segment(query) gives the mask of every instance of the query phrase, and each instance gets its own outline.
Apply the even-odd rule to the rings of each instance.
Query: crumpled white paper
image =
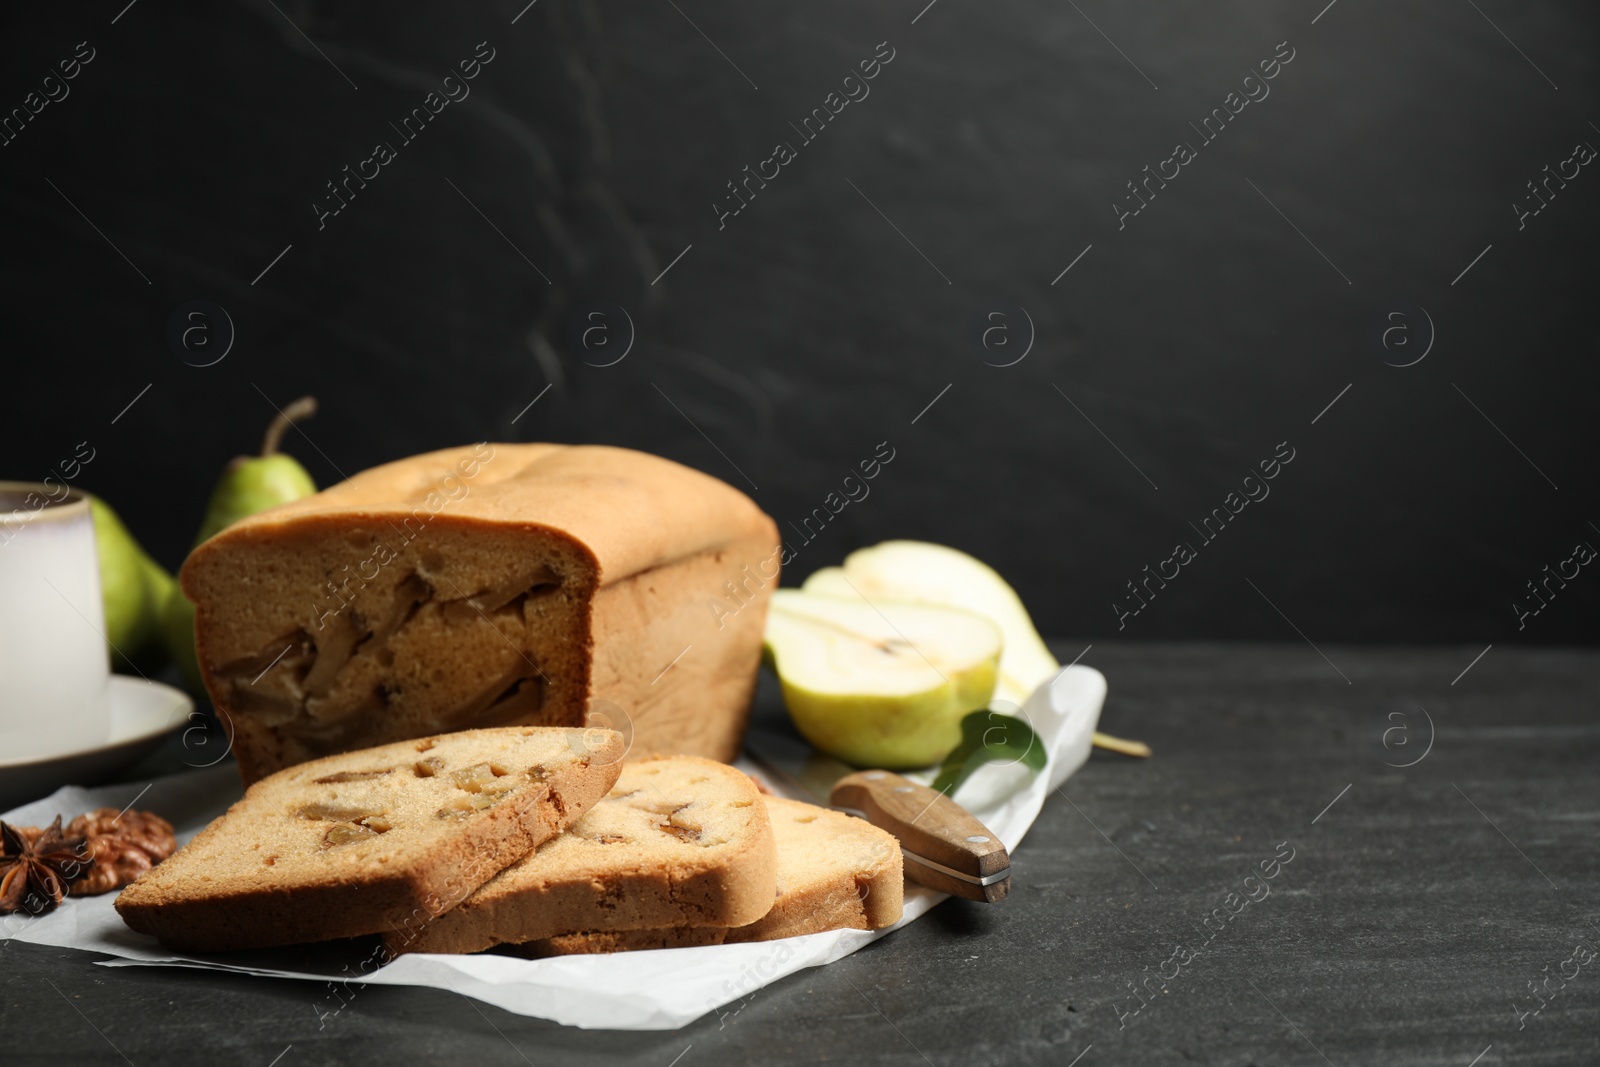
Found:
[[[877,931],[839,930],[768,942],[527,960],[491,954],[461,955],[409,954],[368,972],[366,954],[346,943],[208,956],[176,954],[124,925],[113,909],[114,894],[75,899],[43,917],[6,916],[0,923],[0,938],[111,954],[105,966],[179,966],[328,983],[325,1012],[335,1015],[343,1002],[338,989],[361,984],[428,986],[456,992],[512,1011],[586,1029],[673,1030],[800,969],[833,962],[921,917],[946,895],[907,882],[903,919],[893,927]],[[1045,775],[1032,775],[1021,765],[988,764],[975,772],[955,797],[1015,851],[1049,794],[1086,761],[1106,692],[1105,677],[1090,667],[1066,667],[1032,696],[1022,712],[1050,753]],[[88,789],[65,787],[48,798],[15,809],[0,817],[16,824],[43,825],[60,812],[70,815],[104,806],[138,805],[170,819],[184,842],[241,795],[236,772],[231,765],[159,779],[146,788],[137,784]]]

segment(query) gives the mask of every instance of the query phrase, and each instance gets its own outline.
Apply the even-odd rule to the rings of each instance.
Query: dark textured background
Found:
[[[85,38],[98,56],[0,155],[5,228],[3,475],[39,479],[86,438],[97,454],[79,481],[111,499],[167,565],[179,563],[220,465],[255,442],[275,403],[315,392],[325,410],[291,446],[321,482],[404,454],[480,438],[612,442],[659,451],[746,488],[784,525],[802,518],[884,439],[897,458],[795,563],[795,578],[861,544],[905,535],[955,544],[993,563],[1020,588],[1046,633],[1110,635],[1123,583],[1156,562],[1283,440],[1297,459],[1121,636],[1298,639],[1267,598],[1313,640],[1593,641],[1600,579],[1582,575],[1519,634],[1510,601],[1581,538],[1594,539],[1595,240],[1600,178],[1589,166],[1519,233],[1511,203],[1580,139],[1600,144],[1593,4],[1453,0],[1405,5],[1296,3],[938,3],[917,18],[921,4],[539,1],[512,25],[523,0],[442,5],[235,3],[174,7],[118,1],[5,14],[0,109],[10,109]],[[464,103],[452,104],[320,233],[310,204],[482,40],[497,50]],[[1296,57],[1226,132],[1120,233],[1110,204],[1285,39]],[[746,163],[753,165],[883,40],[894,61],[748,208],[719,231],[712,203]],[[167,347],[173,309],[197,298],[226,307],[238,338],[221,364],[195,369]],[[638,329],[632,352],[615,367],[586,366],[567,337],[574,310],[594,299],[625,307]],[[1385,367],[1374,327],[1406,307],[1420,352],[1425,308],[1438,342],[1417,366]],[[985,351],[974,324],[1009,308],[1012,348]],[[1037,330],[1026,359],[1000,368],[1026,341],[1019,306]]]

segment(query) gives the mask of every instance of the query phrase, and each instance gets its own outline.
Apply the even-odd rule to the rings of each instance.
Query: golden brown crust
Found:
[[[556,834],[601,798],[619,774],[623,739],[613,732],[519,727],[459,733],[393,744],[300,764],[263,780],[177,853],[121,892],[115,907],[130,927],[189,951],[223,951],[358,936],[402,929],[452,908],[510,863]]]
[[[374,467],[319,493],[240,520],[196,550],[197,556],[245,538],[278,532],[303,516],[315,515],[337,520],[369,515],[404,521],[437,492],[442,502],[437,513],[487,525],[536,527],[561,533],[591,553],[598,566],[601,585],[700,554],[730,548],[748,530],[770,531],[772,548],[776,548],[775,526],[749,498],[718,479],[655,455],[609,446],[499,443],[439,450]],[[456,501],[448,501],[451,476],[469,490]]]
[[[731,763],[739,753],[758,677],[766,607],[765,597],[734,613],[708,611],[707,600],[719,596],[727,605],[735,605],[722,587],[739,568],[734,553],[726,551],[692,557],[601,588],[593,603],[593,633],[604,636],[595,643],[591,671],[592,699],[625,708],[632,722],[631,759],[685,753]]]
[[[750,779],[727,765],[693,757],[671,757],[628,763],[610,794],[560,836],[491,880],[459,906],[408,937],[389,935],[385,940],[390,952],[476,952],[496,944],[524,942],[580,930],[636,929],[668,926],[723,927],[751,922],[767,912],[775,898],[777,857],[768,813]]]

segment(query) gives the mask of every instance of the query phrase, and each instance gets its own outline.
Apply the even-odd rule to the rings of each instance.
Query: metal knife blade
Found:
[[[947,796],[887,770],[858,771],[795,740],[753,729],[746,739],[746,754],[783,789],[801,797],[864,819],[895,836],[901,845],[908,880],[975,901],[996,902],[1006,897],[1010,886],[1010,860],[1004,845],[988,828]]]

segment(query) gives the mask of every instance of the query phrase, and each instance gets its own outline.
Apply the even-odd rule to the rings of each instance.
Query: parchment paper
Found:
[[[427,986],[458,992],[514,1012],[584,1028],[673,1030],[802,968],[828,964],[919,918],[946,896],[908,882],[903,920],[886,931],[839,930],[770,942],[526,960],[493,954],[453,955],[408,954],[380,968],[367,947],[343,943],[207,956],[174,954],[153,939],[130,931],[113,910],[114,894],[70,900],[44,917],[5,916],[0,922],[0,938],[110,954],[105,966],[178,966],[315,981],[328,986],[319,1011],[334,1015],[358,983]],[[1015,851],[1049,794],[1086,761],[1106,692],[1105,678],[1093,668],[1077,666],[1065,668],[1030,699],[1023,712],[1050,753],[1046,773],[1034,777],[1021,765],[986,764],[964,784],[955,797]],[[88,789],[64,787],[48,798],[15,809],[0,818],[20,825],[46,825],[58,812],[70,816],[99,807],[136,804],[170,819],[184,842],[241,795],[235,768],[226,765],[137,784]]]

